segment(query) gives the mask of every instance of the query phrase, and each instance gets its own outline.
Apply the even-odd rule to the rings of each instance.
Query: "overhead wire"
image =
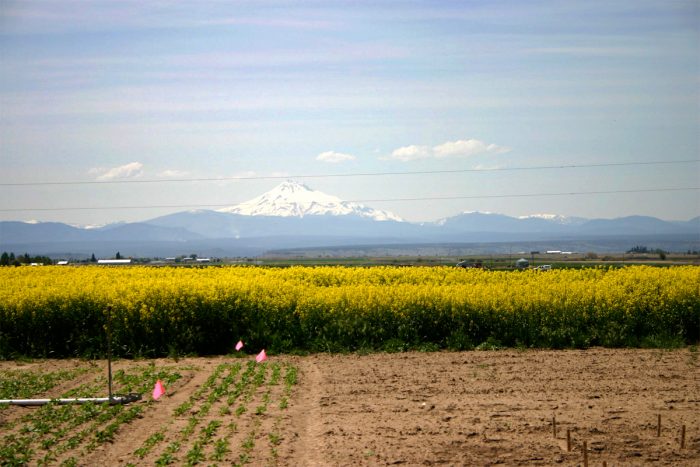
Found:
[[[387,172],[374,172],[331,174],[272,175],[205,178],[155,179],[135,179],[68,181],[1,182],[0,187],[23,186],[116,184],[227,181],[280,179],[328,178],[374,176],[390,176],[459,173],[570,169],[672,164],[699,163],[700,159],[686,159],[684,160],[656,161],[633,161],[613,163],[581,164],[572,164],[537,166],[482,168]],[[580,191],[508,194],[408,197],[346,200],[347,202],[360,203],[455,200],[466,199],[485,199],[566,196],[612,194],[687,191],[699,190],[700,187],[667,187],[663,188],[653,188],[618,190]],[[43,211],[111,210],[130,209],[157,209],[218,208],[231,206],[231,203],[224,204],[216,203],[200,203],[194,204],[145,205],[113,206],[35,207],[0,208],[0,212]]]
[[[699,163],[700,159],[687,159],[683,160],[657,161],[633,161],[613,163],[578,164],[506,167],[432,170],[410,171],[394,171],[343,173],[280,175],[262,175],[219,177],[180,178],[144,179],[135,178],[127,179],[53,181],[49,180],[24,182],[0,182],[0,187],[28,186],[69,185],[136,184],[162,183],[205,182],[239,181],[250,180],[301,179],[390,176],[417,175],[462,173],[494,172],[548,170],[588,168],[598,168],[655,165],[668,165],[694,163]]]
[[[515,198],[536,197],[613,194],[663,192],[692,191],[700,190],[700,187],[670,187],[666,188],[658,188],[618,190],[580,191],[565,192],[531,193],[492,195],[441,196],[427,197],[395,198],[368,199],[346,200],[346,202],[357,203],[380,202],[433,201],[448,200],[471,199]],[[176,208],[181,209],[229,207],[232,203],[224,204],[213,204],[202,203],[198,204],[143,205],[117,206],[89,206],[67,207],[37,208],[0,208],[0,212],[39,211],[65,211],[88,210],[109,210],[132,209],[169,209]]]

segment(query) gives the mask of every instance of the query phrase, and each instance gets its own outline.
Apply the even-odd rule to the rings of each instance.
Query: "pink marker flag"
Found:
[[[157,380],[154,387],[152,395],[153,399],[156,400],[160,398],[161,396],[165,394],[165,389],[161,380]]]
[[[235,347],[236,352],[237,351],[240,351],[243,347],[244,345],[242,341],[243,340],[239,340]]]
[[[265,350],[263,349],[256,357],[256,362],[259,363],[263,362],[263,361],[267,360],[267,356]]]

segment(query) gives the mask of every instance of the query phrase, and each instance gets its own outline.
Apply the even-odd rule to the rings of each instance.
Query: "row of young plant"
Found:
[[[284,388],[274,392],[279,398],[275,412],[275,427],[280,422],[282,411],[287,408],[289,396],[296,381],[296,367],[288,364],[270,363],[257,364],[251,360],[244,365],[240,362],[220,364],[204,383],[185,401],[173,410],[171,423],[149,436],[134,452],[135,460],[131,465],[151,465],[162,466],[174,464],[191,466],[204,463],[210,465],[222,462],[228,465],[243,465],[253,461],[253,450],[257,439],[261,437],[260,429],[262,417],[268,415],[268,409],[273,400],[273,390],[279,387],[284,369]],[[275,465],[277,460],[276,446],[281,441],[278,433],[271,431],[268,435],[270,446],[270,454],[266,456],[266,465]],[[178,420],[187,422],[179,429]],[[261,463],[259,458],[254,462]]]
[[[510,272],[440,267],[391,268],[299,267],[279,269],[247,267],[192,269],[135,267],[131,268],[0,268],[4,295],[0,305],[0,359],[16,356],[81,356],[102,355],[106,348],[107,308],[111,307],[111,330],[114,354],[127,357],[190,354],[227,354],[239,336],[246,336],[247,347],[282,352],[294,350],[337,351],[368,349],[442,348],[467,349],[484,343],[488,346],[568,347],[607,346],[659,346],[697,342],[700,338],[700,267],[690,266],[667,268],[639,267]]]
[[[2,466],[45,465],[77,465],[82,457],[94,451],[98,446],[113,441],[121,427],[131,422],[145,410],[148,404],[114,405],[93,403],[61,405],[52,402],[31,411],[3,427],[3,433],[0,437],[0,458]],[[54,372],[11,371],[3,372],[0,377],[3,382],[3,394],[15,400],[20,395],[26,399],[51,389],[61,382],[69,381],[88,370],[83,368],[77,370]],[[115,390],[121,393],[146,393],[157,378],[170,385],[182,376],[173,368],[157,368],[152,364],[143,368],[130,371],[121,370],[114,373],[113,381]],[[107,382],[105,375],[96,375],[92,380],[61,394],[59,398],[105,397]]]
[[[37,394],[43,393],[53,388],[63,382],[72,380],[78,376],[88,371],[88,369],[83,367],[70,370],[63,370],[52,372],[44,372],[17,370],[6,370],[0,371],[0,399],[4,400],[23,399],[30,398]],[[9,407],[6,405],[0,405],[0,409]]]

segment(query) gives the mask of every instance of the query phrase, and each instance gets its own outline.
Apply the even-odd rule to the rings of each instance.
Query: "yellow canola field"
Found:
[[[243,267],[53,267],[0,268],[3,295],[0,307],[0,358],[18,355],[45,356],[101,355],[105,351],[108,314],[116,353],[126,356],[227,353],[239,338],[251,344],[248,348],[265,347],[273,351],[385,349],[436,348],[466,349],[475,346],[511,346],[562,347],[663,345],[698,342],[700,323],[700,268],[692,266],[665,268],[639,266],[616,269],[603,268],[502,272],[444,267],[301,267],[279,268]]]

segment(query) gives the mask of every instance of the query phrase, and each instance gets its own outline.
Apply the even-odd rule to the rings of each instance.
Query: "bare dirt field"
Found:
[[[285,394],[285,384],[265,383],[228,409],[212,396],[213,406],[204,414],[195,395],[221,364],[249,361],[224,357],[155,361],[157,367],[175,367],[182,375],[157,402],[145,393],[140,416],[120,426],[113,440],[88,450],[84,444],[57,454],[51,463],[87,465],[183,465],[187,463],[301,466],[330,465],[584,465],[583,442],[587,442],[587,465],[700,465],[700,364],[697,349],[645,350],[490,351],[354,355],[272,356],[267,362],[298,369],[297,383]],[[0,363],[0,370],[50,371],[87,367],[87,372],[52,389],[45,397],[55,397],[104,373],[105,363],[74,360]],[[0,410],[0,441],[21,432],[24,418],[37,408],[12,407]],[[215,421],[219,455],[215,454],[215,442],[206,443],[205,427]],[[121,360],[114,364],[115,370],[147,365],[151,362]],[[195,401],[189,410],[175,416],[174,411],[187,400]],[[200,419],[196,429],[184,430],[199,410]],[[159,433],[158,441],[139,455],[135,453]],[[202,456],[188,457],[202,440]],[[681,427],[685,426],[685,446],[681,448]],[[657,437],[657,416],[661,415],[661,432]],[[567,431],[570,435],[570,451],[567,447]],[[556,419],[556,438],[552,421]]]

